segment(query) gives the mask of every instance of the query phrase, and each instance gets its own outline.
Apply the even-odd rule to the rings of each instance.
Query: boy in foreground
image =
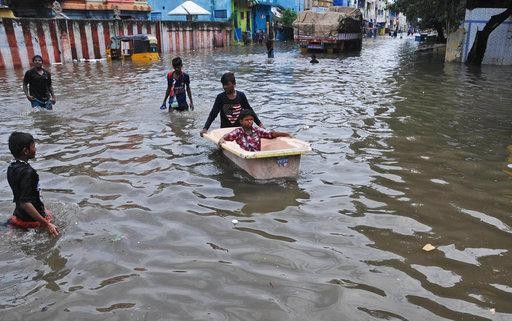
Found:
[[[236,82],[234,73],[229,72],[222,75],[221,82],[224,90],[225,91],[217,95],[215,102],[210,112],[207,120],[200,134],[202,136],[206,133],[218,114],[220,113],[221,128],[232,127],[236,127],[240,126],[239,117],[242,110],[249,110],[253,112],[254,121],[258,126],[263,127],[263,125],[254,112],[247,99],[247,98],[243,92],[235,90]]]
[[[258,127],[253,127],[253,124],[255,117],[253,110],[242,110],[239,118],[241,127],[234,130],[226,134],[219,140],[218,144],[219,148],[225,141],[236,141],[241,148],[247,151],[261,151],[261,138],[273,139],[279,137],[293,137],[288,133],[275,131],[271,131]]]
[[[34,158],[36,154],[35,142],[33,136],[27,133],[19,132],[13,132],[9,138],[9,149],[15,158],[11,163],[7,171],[7,178],[14,195],[13,201],[17,204],[13,214],[9,221],[12,225],[24,228],[34,228],[38,227],[46,229],[51,236],[59,236],[59,229],[51,222],[52,218],[51,213],[45,209],[40,197],[39,177],[35,169],[33,169],[27,161]]]

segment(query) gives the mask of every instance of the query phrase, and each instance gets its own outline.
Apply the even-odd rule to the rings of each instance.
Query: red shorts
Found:
[[[9,217],[8,223],[21,228],[36,228],[40,227],[40,222],[34,221],[28,221],[22,220],[17,217],[14,214],[10,219]],[[43,218],[50,224],[53,220],[53,216],[51,212],[51,211],[45,209],[46,216]]]

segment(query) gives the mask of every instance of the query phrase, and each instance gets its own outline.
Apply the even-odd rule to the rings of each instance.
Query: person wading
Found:
[[[55,97],[52,85],[51,74],[42,67],[44,61],[40,55],[35,55],[32,60],[33,64],[33,68],[27,71],[24,76],[23,85],[23,89],[27,99],[31,102],[31,106],[34,108],[38,107],[50,110],[52,109],[52,105],[56,103],[56,97]]]

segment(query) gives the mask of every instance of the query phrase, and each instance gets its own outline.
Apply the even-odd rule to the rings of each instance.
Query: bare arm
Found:
[[[48,90],[51,96],[50,97],[51,103],[54,104],[56,103],[56,98],[54,94],[53,86],[52,85],[51,74],[48,73],[49,82],[48,86]]]
[[[170,94],[170,88],[171,90],[170,86],[167,86],[166,94],[165,95],[164,99],[162,103],[162,105],[166,105],[166,102]]]
[[[40,223],[42,227],[47,229],[49,234],[53,236],[57,236],[59,235],[59,231],[57,227],[53,224],[46,221],[39,213],[35,208],[32,203],[28,202],[26,202],[21,204],[21,208],[26,212],[35,220]]]
[[[234,141],[237,137],[238,130],[236,129],[232,131],[223,135],[219,141],[218,143],[218,147],[221,148],[223,143],[224,143],[227,141]]]
[[[28,83],[24,82],[23,85],[23,90],[28,100],[30,100],[30,101],[34,99],[34,97],[29,94],[29,92]]]
[[[227,134],[222,137],[221,138],[218,142],[218,147],[221,148],[222,148],[222,144],[226,142],[226,135],[227,135]]]
[[[222,103],[221,100],[220,95],[218,95],[211,110],[207,120],[204,126],[202,131],[200,133],[201,136],[208,131],[209,128],[212,123],[219,113],[221,109],[221,107],[220,107]]]
[[[190,109],[193,110],[194,110],[193,100],[192,98],[192,94],[190,86],[190,84],[187,84],[186,87],[187,94],[190,102]]]
[[[55,104],[56,102],[56,98],[53,90],[53,86],[51,85],[50,84],[49,89],[48,87],[51,96],[50,98],[52,103]]]
[[[283,137],[292,137],[292,135],[288,133],[284,132],[273,131],[272,134],[272,138]]]

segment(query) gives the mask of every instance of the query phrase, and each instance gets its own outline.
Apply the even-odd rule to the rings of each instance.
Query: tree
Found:
[[[280,21],[284,27],[286,27],[291,28],[293,23],[297,17],[297,13],[293,10],[291,9],[285,9],[282,13],[282,18],[281,16]]]
[[[507,9],[501,13],[491,17],[482,30],[478,30],[476,34],[474,42],[468,54],[466,61],[466,65],[475,65],[479,66],[482,62],[487,48],[488,39],[493,30],[494,30],[509,17],[512,16],[512,1],[508,1]]]
[[[486,51],[488,39],[491,33],[509,17],[512,16],[512,0],[396,0],[388,7],[391,11],[404,13],[412,24],[421,28],[434,28],[438,33],[438,42],[446,42],[445,31],[450,32],[458,28],[463,20],[466,8],[471,10],[479,7],[502,8],[507,8],[502,13],[492,16],[482,30],[477,31],[475,40],[466,60],[466,64],[475,65],[481,65]]]
[[[295,20],[297,16],[297,14],[294,10],[290,9],[286,9],[281,12],[281,17],[277,19],[277,27],[281,30],[283,38],[283,40],[293,39],[293,23]]]
[[[446,39],[445,34],[454,30],[459,27],[461,21],[463,20],[466,0],[394,0],[396,1],[389,6],[389,10],[403,13],[412,24],[422,29],[431,28],[435,29],[438,34],[437,42],[445,43]]]

